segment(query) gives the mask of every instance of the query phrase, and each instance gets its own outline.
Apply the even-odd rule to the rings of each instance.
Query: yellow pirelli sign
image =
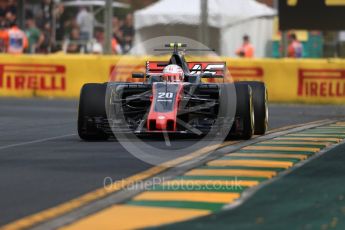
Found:
[[[141,57],[127,56],[75,55],[54,55],[20,56],[0,55],[0,96],[29,97],[45,97],[78,98],[82,84],[93,82],[123,81],[121,82],[142,81],[131,77],[132,72],[145,72],[147,60],[158,61],[167,61],[170,56],[158,57],[139,56]],[[241,59],[221,58],[227,65],[226,82],[249,81],[261,81],[267,84],[269,95],[269,100],[273,102],[331,103],[345,103],[345,59],[328,60],[324,59],[312,60],[298,59]],[[196,57],[189,60],[193,63],[197,61],[206,61],[206,57]]]

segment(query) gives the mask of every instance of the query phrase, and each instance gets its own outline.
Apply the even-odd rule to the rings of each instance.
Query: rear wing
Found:
[[[208,73],[212,74],[212,76],[219,78],[224,78],[226,75],[226,62],[187,62],[188,68],[190,72],[190,74],[195,75],[204,73]],[[147,61],[146,64],[146,75],[153,75],[162,73],[163,70],[165,66],[169,65],[169,63],[167,62],[155,61]]]
[[[209,73],[213,75],[214,77],[223,78],[226,76],[226,62],[189,62],[187,63],[191,74],[196,74]]]

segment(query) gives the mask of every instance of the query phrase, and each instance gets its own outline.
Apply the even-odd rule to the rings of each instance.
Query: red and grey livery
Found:
[[[267,92],[265,85],[260,82],[212,83],[202,83],[203,78],[213,79],[218,78],[224,78],[226,71],[226,62],[187,62],[183,54],[187,49],[181,52],[181,48],[185,48],[186,44],[173,43],[168,45],[167,49],[172,51],[171,59],[165,62],[146,61],[146,73],[133,73],[132,78],[142,78],[143,82],[138,83],[118,82],[109,82],[101,84],[89,83],[84,85],[80,94],[78,121],[78,132],[81,139],[88,140],[105,140],[112,136],[117,137],[128,134],[132,135],[169,134],[183,134],[201,137],[211,133],[227,140],[234,138],[249,139],[254,134],[262,135],[266,132],[268,123]],[[164,67],[173,64],[182,68],[184,75],[183,81],[168,81],[164,79],[163,72]]]
[[[177,131],[177,121],[178,109],[181,101],[183,88],[183,83],[173,83],[169,84],[161,83],[154,83],[152,87],[152,101],[149,112],[147,120],[147,131],[165,131],[163,130],[171,131]]]

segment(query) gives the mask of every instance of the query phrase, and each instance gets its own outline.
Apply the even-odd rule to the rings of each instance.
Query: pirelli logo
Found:
[[[60,65],[29,64],[0,64],[0,89],[6,90],[31,90],[54,91],[65,91],[66,89],[65,67]]]
[[[345,69],[298,69],[298,96],[319,97],[345,97]]]

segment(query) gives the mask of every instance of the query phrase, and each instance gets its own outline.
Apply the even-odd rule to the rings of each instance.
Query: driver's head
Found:
[[[163,69],[163,78],[167,81],[172,82],[176,82],[183,81],[184,77],[184,73],[181,67],[177,65],[173,64],[171,64],[167,66]]]

